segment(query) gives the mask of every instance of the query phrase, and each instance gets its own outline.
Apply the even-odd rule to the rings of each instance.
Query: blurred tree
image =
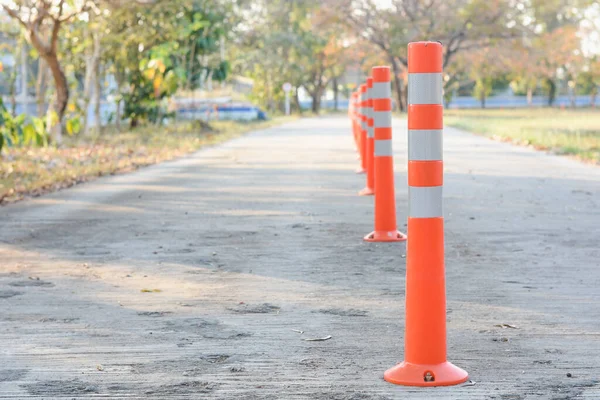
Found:
[[[589,95],[590,97],[590,103],[591,107],[596,107],[596,99],[600,85],[600,61],[595,57],[590,59],[588,63],[584,68],[582,72],[578,75],[576,83],[580,90],[580,94]]]
[[[271,110],[282,109],[284,94],[282,87],[283,82],[290,82],[296,89],[294,97],[295,106],[299,110],[298,88],[303,88],[312,98],[312,112],[319,112],[321,99],[329,83],[336,80],[345,72],[348,65],[354,61],[348,54],[350,43],[345,40],[343,27],[337,20],[329,18],[329,14],[325,13],[319,2],[315,0],[300,0],[292,2],[281,0],[252,2],[252,7],[245,11],[251,15],[241,46],[246,50],[241,55],[235,69],[241,72],[250,70],[250,76],[255,79],[254,94],[255,98]]]
[[[584,17],[584,10],[594,2],[591,0],[523,0],[516,3],[516,7],[524,10],[520,17],[520,21],[527,30],[528,34],[518,45],[521,49],[514,57],[521,66],[515,75],[515,81],[525,81],[528,91],[529,99],[533,90],[533,85],[540,83],[548,98],[547,105],[552,106],[557,94],[557,71],[563,67],[571,77],[572,86],[576,81],[576,76],[582,63],[581,44],[578,34],[579,24]],[[575,93],[574,85],[571,92]]]
[[[28,40],[47,64],[53,76],[55,85],[55,97],[54,110],[58,116],[59,123],[53,127],[53,137],[60,144],[62,136],[61,122],[66,109],[69,97],[68,82],[58,57],[58,45],[62,26],[84,11],[87,6],[87,2],[81,2],[76,5],[74,1],[58,0],[14,0],[8,5],[3,5],[4,11],[22,25]]]
[[[17,69],[16,60],[20,59],[20,53],[23,48],[23,42],[24,38],[17,24],[15,23],[5,23],[0,21],[0,55],[7,54],[13,54],[15,62],[11,65],[5,65],[0,68],[0,75],[4,78],[0,80],[0,94],[4,91],[8,92],[11,103],[11,114],[15,117],[16,105],[16,95]]]
[[[492,94],[494,90],[503,89],[508,85],[508,81],[505,77],[511,67],[510,53],[503,44],[491,47],[486,47],[476,52],[465,52],[457,56],[456,63],[462,66],[462,73],[472,82],[474,82],[473,91],[473,96],[480,101],[481,108],[485,108],[487,98]]]
[[[518,11],[512,8],[513,1],[505,0],[452,0],[448,1],[436,0],[421,1],[417,0],[390,0],[390,7],[382,7],[372,0],[329,0],[337,6],[331,8],[332,14],[344,14],[349,25],[358,34],[380,48],[385,54],[393,70],[396,96],[401,111],[406,108],[404,73],[408,65],[406,49],[409,42],[432,39],[441,41],[444,45],[444,54],[443,64],[446,68],[457,53],[467,50],[475,51],[488,45],[496,39],[515,37],[519,31],[515,18]]]
[[[179,2],[164,1],[149,5],[137,4],[112,10],[106,29],[108,33],[102,42],[104,59],[116,79],[118,88],[117,101],[125,103],[123,118],[127,118],[133,128],[143,121],[159,123],[163,116],[163,99],[173,94],[179,87],[190,90],[195,89],[204,82],[211,79],[221,81],[226,79],[229,69],[229,64],[220,54],[220,40],[230,29],[228,20],[230,8],[217,1],[184,0]],[[121,119],[121,115],[117,115],[117,120]],[[120,111],[120,103],[116,107]],[[148,72],[149,67],[154,73]]]

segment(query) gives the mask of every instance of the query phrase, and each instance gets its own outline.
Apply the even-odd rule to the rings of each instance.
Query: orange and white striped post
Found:
[[[384,66],[372,67],[373,82],[371,91],[372,113],[374,136],[374,163],[375,215],[375,230],[364,238],[365,241],[376,242],[385,242],[406,241],[406,236],[397,230],[393,157],[392,140],[392,119],[391,80],[390,67]]]
[[[361,84],[359,88],[358,101],[358,108],[357,106],[358,113],[357,117],[359,126],[359,134],[360,154],[361,164],[359,168],[356,172],[359,173],[365,173],[367,169],[367,150],[366,146],[367,138],[367,129],[365,112],[366,108],[366,93],[367,89],[366,84]]]
[[[360,94],[358,90],[353,93],[353,113],[352,117],[354,122],[354,137],[357,154],[357,158],[359,161],[359,165],[355,171],[358,173],[363,173],[362,165],[360,165],[362,163],[361,158],[361,146],[360,142],[361,138],[361,133],[359,119],[358,115]]]
[[[409,209],[407,253],[406,291],[405,361],[385,372],[384,379],[395,384],[413,386],[449,386],[467,381],[468,373],[448,362],[446,348],[446,307],[444,249],[444,222],[442,210],[443,165],[442,152],[443,108],[442,97],[442,45],[437,42],[413,42],[408,45],[408,70],[409,74],[408,97],[408,156]]]
[[[366,142],[365,146],[366,160],[366,187],[359,192],[359,195],[365,196],[366,195],[373,195],[375,192],[374,183],[375,179],[374,162],[374,134],[372,112],[372,103],[371,92],[373,85],[373,77],[368,77],[366,82],[366,97],[364,109],[364,114],[366,118]]]
[[[348,116],[351,122],[351,129],[355,146],[358,153],[359,151],[359,147],[357,134],[356,113],[356,92],[352,92],[349,99],[348,112]]]

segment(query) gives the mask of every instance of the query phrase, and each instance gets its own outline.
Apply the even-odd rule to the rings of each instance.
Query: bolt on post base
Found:
[[[437,364],[415,364],[403,362],[387,370],[384,374],[384,379],[388,382],[399,385],[408,386],[449,386],[464,383],[468,378],[467,372],[449,362]]]

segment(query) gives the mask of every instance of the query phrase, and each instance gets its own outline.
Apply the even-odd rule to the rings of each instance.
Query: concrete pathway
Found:
[[[445,135],[445,198],[449,360],[469,371],[474,384],[455,387],[422,389],[394,386],[382,380],[383,371],[403,359],[405,244],[364,244],[360,238],[372,230],[372,199],[356,196],[365,179],[352,173],[357,164],[346,118],[311,118],[252,134],[183,159],[158,165],[127,175],[104,178],[88,184],[0,209],[0,399],[79,399],[337,399],[600,399],[600,168],[447,129]],[[407,210],[405,121],[395,121],[395,140],[398,218],[403,228]],[[331,340],[316,342],[302,340],[330,336]],[[504,323],[518,328],[501,328]]]

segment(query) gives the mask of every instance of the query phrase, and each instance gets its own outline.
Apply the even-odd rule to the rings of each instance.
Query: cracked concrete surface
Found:
[[[445,129],[445,201],[449,360],[468,371],[475,384],[443,388],[404,388],[383,382],[383,371],[403,359],[405,243],[369,244],[360,239],[373,228],[372,199],[355,195],[364,186],[364,177],[353,173],[357,163],[346,118],[330,117],[305,119],[252,134],[184,158],[120,176],[110,177],[0,209],[0,399],[75,399],[374,399],[600,399],[600,169],[571,160],[488,140],[452,129]],[[398,221],[403,231],[407,208],[405,121],[394,121]],[[304,341],[332,335],[327,341]]]

